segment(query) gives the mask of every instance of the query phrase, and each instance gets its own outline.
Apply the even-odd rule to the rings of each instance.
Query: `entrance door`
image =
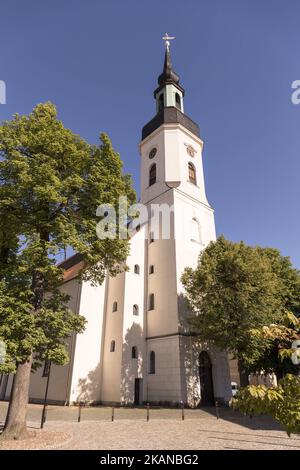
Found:
[[[209,356],[206,351],[202,351],[199,356],[199,374],[200,382],[201,396],[201,400],[200,405],[205,406],[214,405],[214,395],[212,375],[212,364]]]
[[[142,379],[136,378],[135,379],[134,397],[134,405],[140,405],[141,401],[141,389]]]

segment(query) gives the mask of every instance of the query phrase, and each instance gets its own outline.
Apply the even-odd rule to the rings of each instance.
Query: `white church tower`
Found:
[[[176,405],[181,402],[193,406],[213,404],[216,399],[220,402],[228,402],[231,396],[230,379],[227,354],[212,348],[207,344],[199,344],[196,337],[190,335],[186,322],[187,308],[183,286],[180,280],[186,266],[195,267],[200,253],[215,237],[214,213],[206,198],[202,158],[203,142],[200,137],[199,126],[184,113],[184,90],[179,82],[179,77],[172,68],[169,37],[165,36],[166,47],[163,71],[158,78],[158,86],[154,92],[156,104],[156,115],[142,128],[142,139],[139,145],[141,164],[141,202],[145,207],[152,224],[142,223],[131,239],[130,255],[127,260],[128,270],[115,277],[108,277],[100,287],[78,280],[78,273],[82,266],[82,258],[77,254],[61,264],[65,271],[65,282],[62,288],[71,297],[70,307],[74,312],[84,315],[87,321],[85,332],[72,338],[69,346],[70,362],[65,367],[52,365],[50,378],[47,363],[32,376],[30,387],[30,401],[43,401],[48,378],[49,382],[48,402],[67,404],[82,401],[106,404],[137,404],[148,403]],[[0,381],[0,398],[9,397],[12,377],[6,377]],[[158,216],[161,222],[153,224]]]
[[[186,304],[180,278],[186,266],[196,267],[199,254],[211,240],[215,240],[214,213],[206,198],[202,158],[203,142],[200,137],[199,128],[184,112],[184,90],[179,83],[179,77],[172,68],[169,44],[167,40],[163,72],[158,78],[158,87],[154,92],[157,113],[153,119],[143,127],[140,146],[141,162],[141,202],[152,207],[156,204],[173,208],[173,214],[169,239],[162,239],[162,226],[158,239],[154,239],[150,228],[146,247],[147,277],[147,295],[148,299],[146,323],[146,335],[148,362],[151,355],[155,354],[155,373],[147,376],[148,401],[169,401],[189,403],[193,405],[198,403],[202,392],[202,403],[212,403],[216,398],[222,401],[228,401],[230,394],[230,383],[227,356],[198,344],[189,334],[184,321],[186,314]],[[199,380],[199,371],[202,376],[202,384]],[[153,215],[154,210],[149,208],[149,213]]]

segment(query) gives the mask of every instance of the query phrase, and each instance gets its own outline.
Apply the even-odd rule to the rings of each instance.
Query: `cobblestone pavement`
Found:
[[[81,423],[77,423],[78,407],[65,407],[49,406],[45,430],[65,432],[72,436],[68,441],[62,442],[60,446],[51,447],[57,449],[90,449],[103,450],[124,449],[161,450],[182,449],[186,450],[211,449],[261,449],[270,450],[281,449],[300,450],[300,436],[293,435],[290,439],[279,425],[266,416],[250,418],[223,408],[220,409],[220,419],[216,418],[215,409],[185,410],[185,420],[181,420],[181,410],[169,409],[150,409],[150,421],[146,422],[146,410],[141,408],[127,409],[115,408],[115,421],[111,422],[111,408],[105,407],[94,407],[82,409]],[[38,405],[29,405],[28,418],[28,423],[31,428],[39,427],[42,407]],[[0,402],[0,424],[4,419],[8,403]]]

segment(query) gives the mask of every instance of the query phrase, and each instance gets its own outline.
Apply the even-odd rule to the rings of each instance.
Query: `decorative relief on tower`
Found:
[[[195,148],[190,144],[185,143],[186,149],[187,152],[189,156],[194,157],[197,152]]]

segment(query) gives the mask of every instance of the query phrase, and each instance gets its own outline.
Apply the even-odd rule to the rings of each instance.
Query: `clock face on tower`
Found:
[[[155,147],[151,149],[149,153],[149,157],[150,159],[154,158],[157,152],[157,148]]]

